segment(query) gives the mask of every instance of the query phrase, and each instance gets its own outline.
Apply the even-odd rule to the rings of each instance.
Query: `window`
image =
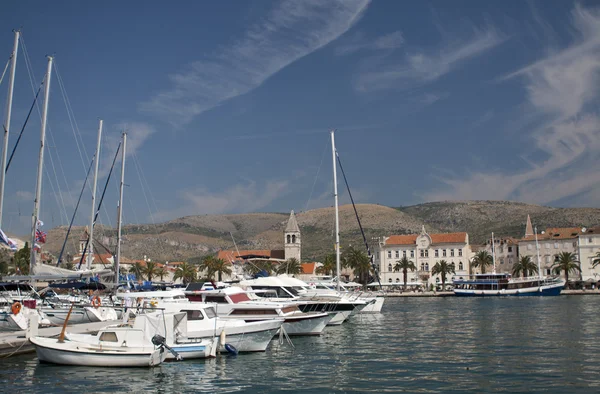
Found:
[[[573,247],[577,247],[577,241],[575,241],[572,243]]]
[[[292,235],[292,243],[296,243],[296,235]]]
[[[550,269],[546,269],[546,275],[551,275],[551,270]]]
[[[464,270],[463,269],[463,263],[461,262],[460,261],[458,266],[460,271]]]
[[[434,255],[437,259],[439,256],[439,251],[437,248],[434,252]]]
[[[424,257],[425,255],[425,250],[421,249],[420,252],[420,257]]]
[[[397,249],[395,252],[395,257],[398,258],[399,258],[399,252]]]
[[[461,257],[462,257],[462,249],[458,249],[458,256]]]
[[[450,256],[453,257],[454,257],[454,249],[451,249],[450,252]]]
[[[548,263],[550,263],[550,259],[551,257],[550,256],[546,256],[545,258],[545,262]]]
[[[392,278],[389,278],[388,281],[390,283],[392,283]]]
[[[593,243],[593,238],[591,237],[588,238],[588,243],[591,244]]]
[[[425,271],[429,271],[429,264],[427,263],[425,263]]]
[[[512,265],[513,263],[512,257],[511,259],[510,257],[508,263]]]
[[[532,245],[530,244],[528,244],[527,247],[528,250],[532,250]]]
[[[500,264],[503,265],[504,263],[504,259],[500,259]]]
[[[101,341],[108,342],[118,342],[118,340],[117,336],[115,332],[103,332],[100,336],[99,340]]]
[[[203,320],[204,318],[200,310],[182,310],[182,312],[186,312],[187,314],[187,320],[190,321],[194,321]]]
[[[209,307],[204,309],[208,319],[211,319],[217,317],[217,315],[215,310],[213,307]]]
[[[288,234],[287,237],[287,243],[291,243],[291,235]]]
[[[426,248],[425,253],[425,257],[428,257],[428,251]]]
[[[550,249],[550,244],[548,243],[545,244],[546,249]]]
[[[445,257],[446,257],[446,249],[443,249],[442,252],[442,256]]]
[[[421,271],[424,271],[425,269],[425,264],[423,263],[421,263]]]
[[[511,253],[512,253],[512,246],[509,246],[508,248],[508,252]]]
[[[400,282],[399,278],[396,278],[396,283],[399,283]]]
[[[390,251],[388,251],[387,256],[388,258],[392,258],[392,252]]]
[[[407,254],[406,255],[406,250],[404,250],[403,253],[403,258],[406,258]]]
[[[388,264],[388,271],[390,271],[391,273],[392,269],[392,264]]]
[[[414,258],[414,250],[411,250],[410,253],[410,257],[413,258]]]
[[[558,249],[559,246],[558,242],[555,242],[554,245],[554,249]]]

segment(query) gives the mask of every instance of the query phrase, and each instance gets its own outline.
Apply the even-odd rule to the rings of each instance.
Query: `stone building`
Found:
[[[404,285],[403,271],[394,271],[395,264],[405,256],[416,265],[417,271],[408,272],[407,285],[412,286],[423,286],[428,287],[432,284],[436,285],[441,284],[441,275],[431,275],[431,271],[437,262],[444,260],[455,267],[455,275],[449,274],[446,279],[447,284],[451,284],[454,277],[463,278],[469,276],[469,260],[471,253],[468,234],[464,232],[452,233],[428,234],[424,226],[420,234],[402,235],[392,235],[381,239],[375,253],[375,262],[379,267],[382,284],[391,285]]]
[[[518,253],[519,243],[517,239],[510,237],[494,237],[493,242],[491,238],[486,241],[485,250],[491,255],[492,255],[495,261],[495,269],[497,273],[512,273],[513,265],[518,261],[519,257]],[[487,272],[492,271],[493,270],[487,267]]]

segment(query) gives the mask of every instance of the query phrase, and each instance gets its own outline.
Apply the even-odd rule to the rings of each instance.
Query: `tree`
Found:
[[[566,284],[568,284],[569,277],[568,276],[570,271],[581,272],[580,262],[576,260],[575,254],[568,252],[562,252],[555,256],[555,261],[552,267],[554,274],[560,274],[564,270],[565,275]]]
[[[596,268],[600,263],[600,250],[599,253],[598,251],[594,257],[593,256],[592,263],[592,268]]]
[[[316,269],[316,273],[320,275],[333,275],[333,272],[337,271],[336,270],[336,254],[332,253],[333,254],[328,254],[324,259],[322,265],[320,266]]]
[[[414,263],[415,262],[410,261],[407,257],[403,257],[402,259],[397,261],[393,268],[395,272],[401,271],[403,272],[404,286],[405,291],[407,287],[407,282],[408,270],[413,271],[417,269]]]
[[[370,260],[366,253],[357,249],[356,249],[351,246],[344,253],[342,257],[344,267],[348,267],[352,269],[355,277],[359,277],[359,282],[366,286],[371,272],[373,271]]]
[[[13,260],[12,253],[6,248],[1,248],[0,251],[0,275],[2,276],[8,274],[9,270],[9,268]]]
[[[147,262],[145,267],[142,267],[142,273],[147,276],[147,280],[151,282],[153,277],[157,276],[157,273],[158,267],[156,262]]]
[[[28,242],[26,242],[23,248],[15,252],[13,259],[13,267],[10,272],[17,275],[29,275],[30,257],[31,250],[30,250]]]
[[[211,280],[215,272],[215,268],[214,270],[216,258],[212,255],[208,255],[203,258],[198,267],[199,267],[199,271],[204,272],[206,272],[206,277]]]
[[[455,273],[455,269],[454,264],[448,264],[446,260],[441,260],[433,266],[432,271],[431,270],[432,275],[441,275],[442,283],[442,291],[444,291],[445,287],[446,280],[446,276],[450,274],[454,274]]]
[[[160,267],[156,270],[156,274],[159,278],[160,276],[160,280],[163,281],[164,277],[167,276],[168,272],[164,267]]]
[[[137,262],[130,267],[129,272],[135,274],[137,280],[141,280],[143,279],[142,277],[145,269],[144,268],[141,263]]]
[[[482,250],[478,252],[477,252],[472,261],[472,267],[477,268],[481,268],[481,273],[484,274],[486,273],[486,267],[488,266],[492,266],[493,264],[493,257],[486,250]]]
[[[218,274],[218,281],[222,281],[222,274],[230,275],[232,274],[232,270],[229,263],[228,263],[223,259],[218,258],[213,260],[213,272],[214,272]]]
[[[522,277],[526,277],[539,272],[538,269],[537,264],[534,263],[529,256],[522,256],[519,260],[513,267],[512,274],[516,276],[522,275]]]
[[[280,274],[287,274],[296,275],[301,273],[302,271],[302,267],[300,262],[295,258],[291,258],[286,261],[280,264],[278,268],[277,269],[277,273]]]
[[[173,277],[173,280],[182,279],[183,284],[187,284],[196,280],[197,274],[196,267],[190,264],[183,262],[176,270]]]

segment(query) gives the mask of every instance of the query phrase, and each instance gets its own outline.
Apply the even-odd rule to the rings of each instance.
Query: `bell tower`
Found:
[[[301,236],[299,227],[293,210],[292,210],[286,227],[284,231],[284,249],[285,259],[295,258],[301,263]]]

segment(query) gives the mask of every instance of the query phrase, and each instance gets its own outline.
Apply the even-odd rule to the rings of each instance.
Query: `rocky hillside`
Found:
[[[360,204],[356,206],[369,243],[373,242],[372,238],[392,234],[417,233],[423,224],[429,232],[469,231],[472,243],[482,243],[493,230],[498,236],[507,235],[519,237],[523,234],[527,214],[531,214],[532,222],[541,229],[551,226],[591,226],[600,224],[600,209],[582,208],[556,208],[502,201],[466,201],[462,202],[437,202],[397,208],[371,204]],[[233,249],[232,235],[239,249],[274,249],[283,247],[283,231],[290,213],[253,213],[245,214],[189,216],[154,225],[124,225],[123,255],[130,258],[141,258],[145,255],[154,260],[161,261],[194,260],[222,249]],[[296,214],[302,233],[303,259],[319,259],[334,249],[334,208],[322,208]],[[342,246],[355,245],[363,247],[362,237],[351,205],[340,206],[340,230]],[[58,227],[49,231],[47,249],[57,256],[66,233],[66,227]],[[114,250],[115,229],[98,227],[99,240],[109,249]],[[78,241],[83,232],[83,226],[73,229],[67,245],[67,252],[74,254],[78,247]]]

